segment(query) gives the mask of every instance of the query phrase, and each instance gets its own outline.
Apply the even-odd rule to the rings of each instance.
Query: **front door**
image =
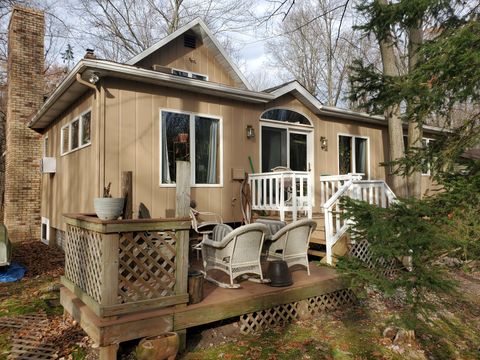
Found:
[[[310,171],[311,167],[310,150],[309,152],[311,131],[303,131],[286,127],[261,126],[261,162],[262,172],[269,172],[274,168],[279,167],[287,167],[294,171]]]

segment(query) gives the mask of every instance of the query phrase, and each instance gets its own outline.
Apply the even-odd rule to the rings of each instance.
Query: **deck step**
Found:
[[[324,245],[326,244],[326,241],[324,237],[318,237],[312,236],[310,239],[310,243]]]
[[[322,258],[326,256],[326,252],[318,250],[309,249],[308,252],[309,256],[310,255],[316,256]]]

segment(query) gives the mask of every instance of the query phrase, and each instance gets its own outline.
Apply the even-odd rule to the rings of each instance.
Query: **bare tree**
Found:
[[[277,39],[268,41],[268,48],[276,66],[286,69],[285,79],[293,76],[326,105],[335,106],[342,100],[347,87],[348,69],[351,60],[358,49],[355,43],[355,35],[350,26],[343,28],[343,20],[349,3],[330,0],[313,0],[291,8],[289,15],[281,24],[282,33]]]
[[[132,57],[150,46],[163,37],[176,30],[181,26],[197,17],[201,17],[216,34],[228,30],[238,30],[242,28],[248,19],[248,9],[253,0],[244,1],[240,0],[202,0],[198,1],[190,0],[81,0],[77,2],[72,1],[72,5],[82,24],[76,29],[84,35],[84,42],[90,41],[91,46],[95,47],[100,56],[111,60],[124,61]]]

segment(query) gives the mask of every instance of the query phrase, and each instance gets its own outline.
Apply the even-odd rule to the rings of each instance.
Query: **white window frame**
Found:
[[[47,157],[49,154],[48,150],[48,146],[49,136],[47,135],[45,135],[43,139],[43,157]]]
[[[336,155],[337,167],[337,174],[341,175],[340,174],[339,158],[340,154],[339,155],[340,136],[355,138],[366,139],[367,141],[367,166],[368,176],[366,180],[370,180],[371,176],[371,171],[370,162],[371,164],[370,155],[371,157],[370,148],[370,137],[361,135],[356,135],[344,133],[337,133]],[[355,170],[356,168],[355,151],[355,147],[353,143],[352,145],[352,154],[351,152],[352,160],[352,170]]]
[[[176,187],[176,183],[162,183],[162,134],[162,112],[169,112],[178,114],[189,115],[189,145],[190,155],[191,177],[191,187],[200,188],[223,188],[224,184],[223,174],[223,117],[215,115],[185,111],[176,109],[161,108],[159,112],[159,180],[159,187]],[[195,161],[191,161],[195,158],[195,116],[219,120],[219,163],[219,183],[213,184],[199,184],[195,183]]]
[[[42,217],[41,216],[41,221],[40,238],[41,242],[47,245],[49,245],[50,237],[50,223],[48,218]],[[45,238],[43,238],[43,225],[47,226],[46,227],[46,231]]]
[[[80,113],[77,117],[76,117],[61,127],[60,132],[61,132],[60,143],[60,152],[61,156],[63,156],[74,152],[89,146],[91,145],[92,134],[90,130],[90,141],[82,145],[83,129],[83,116],[89,112],[91,113],[91,108],[90,108]],[[79,146],[72,150],[72,123],[78,120],[79,121],[78,142]],[[64,133],[63,129],[68,128],[68,147],[67,151],[63,151]],[[91,131],[92,119],[92,113],[90,119],[90,129]]]
[[[171,71],[172,75],[182,77],[181,75],[177,75],[173,74],[173,71],[177,71],[186,73],[189,75],[185,78],[189,78],[195,80],[205,81],[209,81],[209,79],[208,75],[199,73],[193,72],[186,70],[174,68],[172,68]],[[205,80],[197,79],[193,78],[192,75],[195,75],[205,77]]]

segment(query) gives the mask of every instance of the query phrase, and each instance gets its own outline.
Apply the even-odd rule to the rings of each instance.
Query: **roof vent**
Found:
[[[194,35],[186,34],[184,36],[184,46],[187,47],[195,49],[196,47],[196,38]]]
[[[94,49],[87,48],[86,50],[86,54],[84,55],[84,59],[96,59],[96,57],[94,53]]]

